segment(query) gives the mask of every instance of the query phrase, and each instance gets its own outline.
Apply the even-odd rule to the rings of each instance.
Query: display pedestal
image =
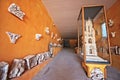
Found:
[[[86,72],[88,77],[91,78],[92,76],[92,71],[96,68],[100,69],[103,74],[104,78],[107,78],[106,72],[106,68],[107,64],[101,64],[89,63],[82,62],[82,65]],[[100,73],[94,72],[97,77],[99,74]]]
[[[104,6],[102,5],[91,5],[89,6],[83,6],[80,11],[80,13],[78,17],[78,22],[82,24],[82,28],[81,30],[81,26],[79,27],[78,28],[78,42],[79,43],[80,39],[81,35],[82,36],[82,40],[81,38],[82,44],[82,51],[81,51],[83,55],[81,56],[83,59],[82,65],[86,72],[88,77],[89,77],[93,80],[104,80],[104,78],[107,78],[106,73],[106,66],[111,65],[111,58],[110,45],[108,28],[107,21],[106,12],[104,11],[106,11]],[[78,48],[81,46],[78,44]],[[82,34],[81,32],[82,31]]]

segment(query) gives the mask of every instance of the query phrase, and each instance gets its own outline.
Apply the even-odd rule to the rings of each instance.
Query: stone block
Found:
[[[0,80],[7,80],[8,73],[9,65],[7,62],[2,61],[1,63],[0,61]]]
[[[29,55],[24,58],[26,60],[27,64],[27,69],[30,69],[37,65],[37,63],[38,57],[35,55]]]
[[[14,59],[12,65],[9,75],[9,78],[13,78],[21,76],[25,71],[26,67],[25,60],[23,59]]]
[[[38,59],[38,64],[42,63],[45,59],[45,56],[41,53],[36,55]]]

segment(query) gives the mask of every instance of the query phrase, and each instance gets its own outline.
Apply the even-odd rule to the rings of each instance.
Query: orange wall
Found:
[[[60,36],[60,35],[55,25],[54,27],[53,24],[54,24],[51,18],[45,8],[41,0],[0,0],[0,61],[8,61],[9,63],[15,58],[22,58],[30,54],[36,54],[40,52],[43,52],[48,50],[48,44],[50,41],[55,42],[57,43],[57,39],[53,40],[50,38],[50,35],[47,35],[45,32],[45,28],[48,27],[50,28],[50,31],[58,34],[58,39]],[[8,12],[8,8],[11,3],[14,3],[18,5],[25,14],[24,20],[23,21],[19,19],[13,15]],[[16,44],[14,44],[10,43],[10,41],[6,33],[5,33],[6,31],[13,32],[13,33],[20,34],[22,37],[17,40]],[[38,33],[42,34],[42,38],[38,41],[35,40],[35,34]]]
[[[117,46],[115,45],[120,46],[120,0],[116,0],[118,1],[107,11],[107,15],[108,19],[112,19],[114,21],[114,25],[111,27],[109,27],[109,33],[112,32],[116,31],[114,32],[116,32],[116,37],[114,38],[111,37],[111,34],[109,34],[110,36],[110,45],[113,46]],[[120,63],[119,58],[120,60],[120,55],[112,55],[112,66],[120,70],[120,64],[119,66]]]
[[[112,19],[114,21],[114,25],[111,27],[109,27],[109,32],[114,32],[115,30],[116,34],[116,37],[114,38],[113,39],[110,34],[110,38],[111,46],[115,46],[116,45],[120,46],[120,0],[119,0],[107,11],[107,15],[108,19]]]

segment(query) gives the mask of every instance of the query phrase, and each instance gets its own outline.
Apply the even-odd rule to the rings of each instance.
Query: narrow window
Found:
[[[102,31],[102,36],[103,38],[107,38],[107,34],[106,23],[104,23],[101,25]]]

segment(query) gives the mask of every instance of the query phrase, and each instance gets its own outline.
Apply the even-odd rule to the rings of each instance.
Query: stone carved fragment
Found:
[[[92,80],[104,80],[104,75],[102,71],[98,68],[94,68],[91,72],[91,76]]]
[[[53,47],[57,47],[57,44],[55,43],[53,43]]]
[[[29,55],[24,58],[26,60],[27,64],[27,69],[30,69],[37,65],[37,61],[38,59],[36,55]]]
[[[55,34],[53,38],[54,39],[56,39],[57,38],[57,34]]]
[[[23,20],[23,18],[25,14],[25,13],[21,11],[20,7],[14,3],[10,4],[10,6],[8,7],[8,11],[20,19]]]
[[[21,76],[25,71],[26,67],[25,60],[21,59],[14,59],[12,65],[12,67],[9,74],[9,78],[13,78]]]
[[[114,23],[115,22],[111,19],[109,19],[108,24],[111,28],[112,27]]]
[[[114,38],[116,33],[117,32],[111,32],[112,37]]]
[[[61,44],[57,44],[57,47],[62,47],[62,45]]]
[[[0,61],[0,80],[7,80],[7,76],[9,67],[9,64],[7,63],[2,61],[1,63]]]
[[[53,57],[53,43],[51,41],[48,46],[48,49],[50,57]]]
[[[43,59],[46,60],[50,58],[50,56],[49,52],[44,52],[43,54],[45,58]]]
[[[42,36],[42,34],[35,34],[35,38],[36,40],[40,40],[40,39]]]
[[[38,61],[38,65],[39,64],[43,62],[45,57],[44,55],[40,53],[41,54],[38,54],[36,55],[38,59],[37,63]]]
[[[58,42],[61,41],[61,38],[58,38],[57,40]]]
[[[53,31],[52,33],[51,31],[51,37],[53,40],[54,35]]]
[[[10,32],[6,32],[6,34],[7,34],[9,38],[11,43],[15,44],[17,40],[17,39],[21,37],[21,35]]]
[[[45,30],[46,34],[50,34],[50,30],[49,27],[45,27],[47,28]]]

